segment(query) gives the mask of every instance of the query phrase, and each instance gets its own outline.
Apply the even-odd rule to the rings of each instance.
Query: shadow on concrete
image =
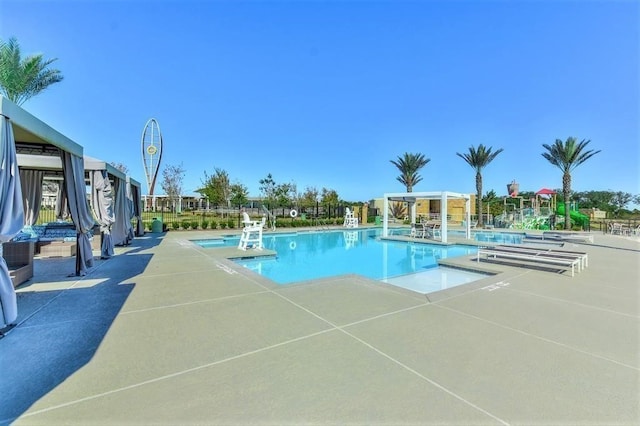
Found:
[[[76,262],[73,258],[51,262],[48,266],[59,271],[56,277],[43,283],[42,277],[19,288],[17,296],[19,314],[16,326],[9,330],[0,341],[0,393],[3,397],[0,406],[0,425],[9,424],[45,395],[67,379],[91,360],[135,286],[130,280],[145,270],[151,259],[151,254],[134,254],[130,251],[125,255],[119,254],[93,267],[85,277],[69,278],[65,276],[67,262]],[[156,245],[162,240],[152,238],[136,240],[133,244],[139,251]]]

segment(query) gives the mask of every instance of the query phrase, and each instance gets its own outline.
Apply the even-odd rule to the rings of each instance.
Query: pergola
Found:
[[[441,204],[441,212],[440,216],[441,224],[441,241],[446,244],[447,240],[447,208],[449,199],[465,199],[465,234],[467,239],[471,239],[470,222],[470,205],[471,195],[446,191],[435,191],[431,192],[416,192],[394,193],[385,193],[383,197],[384,212],[383,217],[383,237],[388,237],[389,201],[406,202],[409,204],[410,220],[412,224],[415,224],[416,212],[416,199],[429,200],[440,200]]]

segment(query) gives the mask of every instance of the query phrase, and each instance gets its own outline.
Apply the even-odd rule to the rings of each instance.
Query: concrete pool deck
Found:
[[[236,249],[202,249],[188,240],[221,235],[211,231],[170,232],[139,237],[110,260],[98,260],[86,277],[66,277],[74,268],[74,258],[36,260],[34,278],[18,289],[19,324],[0,339],[1,390],[0,424],[461,424],[637,424],[640,417],[640,240],[594,233],[594,244],[567,244],[565,248],[589,253],[589,267],[575,276],[499,265],[482,265],[503,272],[480,281],[425,296],[352,275],[281,287],[225,259]]]

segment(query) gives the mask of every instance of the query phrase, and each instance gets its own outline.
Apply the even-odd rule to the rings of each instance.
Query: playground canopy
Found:
[[[546,188],[543,188],[541,189],[534,194],[537,195],[555,195],[556,193],[556,192],[550,189]]]

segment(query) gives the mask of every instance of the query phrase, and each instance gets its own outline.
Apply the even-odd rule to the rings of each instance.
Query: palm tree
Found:
[[[569,205],[571,189],[571,172],[578,166],[596,154],[601,150],[593,151],[594,150],[585,151],[586,146],[591,142],[583,139],[580,143],[574,137],[570,137],[564,142],[558,138],[553,145],[543,144],[542,146],[548,151],[541,154],[545,159],[562,170],[563,174],[563,188],[562,186],[565,210],[565,230],[570,230],[570,212]]]
[[[6,42],[0,41],[0,94],[18,105],[22,105],[26,101],[44,90],[49,86],[55,83],[62,81],[63,77],[58,69],[47,68],[57,58],[44,60],[42,54],[31,55],[21,59],[20,46],[15,38],[11,38]]]
[[[476,148],[473,146],[469,147],[469,153],[455,153],[460,157],[464,159],[476,172],[476,195],[478,218],[478,226],[482,227],[483,223],[482,208],[483,208],[482,193],[482,169],[494,160],[497,155],[501,153],[504,150],[501,148],[492,153],[492,147],[485,147],[482,143]]]
[[[405,153],[403,157],[398,157],[397,160],[390,160],[390,162],[396,166],[401,173],[396,179],[406,186],[407,192],[412,192],[414,186],[422,180],[422,178],[418,173],[419,170],[427,164],[430,160],[429,158],[425,158],[424,154],[416,153],[417,154]]]

